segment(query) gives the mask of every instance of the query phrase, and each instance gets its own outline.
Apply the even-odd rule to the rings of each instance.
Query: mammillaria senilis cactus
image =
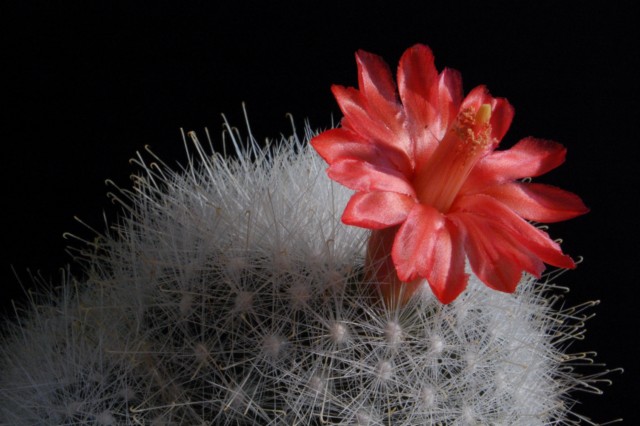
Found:
[[[562,307],[553,272],[542,276],[543,262],[566,269],[576,266],[554,241],[527,220],[552,222],[587,212],[579,197],[554,187],[516,180],[540,175],[562,163],[565,150],[557,143],[528,138],[507,150],[494,150],[508,129],[514,109],[481,86],[462,97],[460,75],[453,70],[436,71],[430,49],[420,44],[409,49],[400,61],[397,93],[388,68],[377,55],[358,52],[359,89],[333,87],[345,117],[340,127],[316,135],[307,128],[304,137],[293,136],[261,149],[252,138],[246,143],[228,126],[223,138],[237,149],[235,159],[206,151],[191,132],[195,153],[182,171],[151,165],[139,154],[133,189],[117,189],[111,196],[123,206],[121,218],[80,250],[87,277],[63,276],[60,283],[30,294],[30,306],[18,310],[18,322],[7,325],[0,357],[0,423],[10,425],[139,425],[324,425],[525,425],[576,424],[585,419],[573,412],[573,390],[592,389],[604,373],[575,370],[589,361],[584,354],[564,353],[568,342],[581,335],[590,303],[571,308]]]

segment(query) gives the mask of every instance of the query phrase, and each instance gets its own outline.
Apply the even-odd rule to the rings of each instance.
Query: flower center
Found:
[[[416,173],[413,183],[417,193],[420,203],[432,206],[441,212],[446,213],[450,208],[458,193],[476,162],[484,155],[492,143],[490,121],[492,110],[490,104],[482,104],[477,110],[466,108],[460,111],[455,121],[437,147],[432,156]]]

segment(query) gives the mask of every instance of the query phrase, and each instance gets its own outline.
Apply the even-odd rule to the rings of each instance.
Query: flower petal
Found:
[[[361,161],[385,168],[394,168],[406,176],[412,174],[412,166],[410,161],[404,152],[391,146],[371,143],[360,139],[359,135],[342,128],[328,130],[316,136],[311,140],[311,144],[327,163],[331,164],[337,161],[347,159],[352,159]]]
[[[410,155],[409,139],[403,129],[403,121],[404,115],[402,107],[397,98],[395,86],[392,76],[387,64],[378,56],[361,50],[356,53],[356,60],[358,68],[359,96],[357,101],[369,118],[365,121],[361,115],[352,115],[345,112],[345,123],[355,126],[359,133],[366,134],[371,131],[375,132],[371,135],[383,144],[395,144]],[[352,113],[359,113],[358,109],[354,109]],[[338,97],[334,89],[334,94]]]
[[[438,74],[435,67],[433,54],[427,46],[419,44],[406,50],[400,59],[397,78],[400,97],[405,108],[407,117],[414,125],[416,129],[424,129],[430,126],[436,117],[437,112],[438,80]]]
[[[356,191],[362,192],[381,191],[385,191],[394,192],[407,195],[415,198],[415,192],[412,186],[406,179],[403,174],[394,168],[367,163],[359,160],[349,159],[345,159],[334,162],[327,170],[327,173],[330,178]]]
[[[556,142],[528,137],[520,141],[508,150],[495,151],[479,160],[461,191],[465,193],[474,193],[479,192],[485,187],[527,177],[533,177],[541,175],[557,167],[564,162],[566,151],[564,147]]]
[[[510,127],[514,114],[514,108],[505,98],[494,98],[492,102],[492,112],[490,121],[491,129],[491,137],[496,141],[496,145],[500,142]]]
[[[460,109],[463,110],[469,108],[476,112],[482,104],[492,104],[493,99],[485,85],[479,85],[471,90],[467,95],[462,102]]]
[[[544,269],[544,264],[534,255],[519,245],[517,239],[496,220],[490,220],[470,214],[461,214],[450,217],[454,222],[458,222],[465,235],[465,248],[472,270],[483,283],[493,289],[506,292],[514,292],[522,276],[522,271],[527,271],[538,277]]]
[[[411,136],[414,141],[415,169],[421,169],[429,160],[445,135],[458,114],[459,108],[463,97],[462,82],[460,74],[456,71],[451,69],[445,69],[440,75],[437,83],[436,94],[432,96],[431,101],[438,112],[431,118],[429,122],[421,126],[418,126],[414,123],[411,127]]]
[[[370,143],[390,147],[403,152],[408,159],[413,157],[410,138],[402,124],[404,115],[399,105],[391,112],[380,111],[385,108],[380,103],[385,101],[379,96],[377,101],[368,99],[360,92],[353,88],[347,88],[337,85],[333,85],[332,90],[344,116],[341,122],[342,127],[360,136],[360,139],[369,141]],[[377,102],[378,105],[371,106]]]
[[[465,246],[473,269],[486,284],[496,288],[509,288],[518,284],[507,279],[515,279],[514,270],[526,271],[538,277],[544,268],[540,262],[563,268],[574,268],[575,264],[569,256],[563,254],[558,244],[550,239],[547,234],[524,220],[513,211],[492,197],[481,194],[462,197],[456,201],[455,211],[447,216],[467,231]]]
[[[400,110],[400,106],[397,100],[394,81],[388,66],[384,60],[377,55],[361,50],[356,53],[356,60],[358,68],[358,76],[359,88],[367,102],[369,108],[376,112],[376,116],[390,124],[394,124],[398,125],[396,115]]]
[[[343,223],[370,229],[383,229],[400,223],[404,221],[415,204],[415,201],[410,197],[398,193],[376,191],[367,193],[360,192],[353,195],[349,201],[343,213],[342,218]]]
[[[522,273],[526,271],[538,277],[544,269],[544,263],[527,250],[519,249],[517,243],[512,234],[502,229],[496,221],[467,220],[465,224],[465,232],[469,241],[465,246],[473,272],[485,284],[492,289],[510,293],[514,292],[522,277]]]
[[[368,103],[361,92],[353,88],[334,85],[332,91],[340,108],[344,115],[342,122],[342,126],[351,130],[360,135],[365,139],[369,139],[374,141],[387,143],[396,139],[396,135],[377,117],[372,117],[368,108]]]
[[[483,193],[496,199],[525,219],[540,222],[554,222],[566,220],[587,213],[588,209],[577,195],[553,186],[543,184],[514,182],[493,186],[484,190]]]
[[[401,225],[396,236],[392,250],[392,256],[399,278],[405,282],[410,282],[419,277],[426,278],[436,297],[443,303],[448,303],[453,300],[466,288],[468,277],[464,272],[464,253],[460,235],[441,213],[429,206],[416,204],[411,211],[405,222]]]
[[[441,72],[438,84],[438,124],[437,128],[432,127],[435,134],[438,140],[442,139],[457,115],[464,96],[461,74],[453,69],[446,68]]]

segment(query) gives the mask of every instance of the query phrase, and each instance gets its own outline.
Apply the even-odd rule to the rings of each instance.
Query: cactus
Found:
[[[82,424],[109,425],[283,425],[420,425],[571,425],[586,420],[573,412],[573,390],[593,390],[605,372],[583,372],[589,355],[566,353],[571,340],[582,336],[592,302],[570,308],[562,307],[562,288],[554,284],[558,271],[537,280],[525,274],[514,295],[492,291],[472,275],[467,290],[449,305],[442,305],[425,285],[405,304],[394,305],[362,284],[368,231],[342,224],[339,217],[352,192],[326,178],[324,161],[307,145],[313,134],[307,127],[304,137],[294,135],[261,149],[252,137],[244,144],[238,132],[227,126],[223,142],[235,146],[234,158],[208,152],[191,132],[187,137],[194,142],[186,166],[174,171],[154,157],[138,154],[133,189],[115,189],[110,196],[122,206],[120,218],[92,240],[78,246],[77,259],[87,272],[81,279],[65,273],[57,286],[40,282],[40,293],[30,293],[28,307],[17,309],[18,321],[6,325],[0,355],[0,423],[5,425]]]

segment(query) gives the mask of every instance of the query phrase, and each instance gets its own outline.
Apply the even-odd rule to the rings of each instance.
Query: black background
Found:
[[[586,258],[577,270],[565,274],[558,280],[571,288],[567,304],[601,299],[584,341],[572,346],[576,350],[595,350],[610,368],[625,367],[625,374],[613,374],[614,385],[604,387],[604,396],[577,395],[585,403],[577,410],[602,422],[624,416],[626,424],[639,424],[636,409],[638,392],[637,327],[635,292],[638,281],[638,146],[640,136],[638,97],[638,16],[630,1],[599,2],[595,7],[580,1],[543,1],[413,2],[420,5],[372,1],[343,4],[307,2],[275,3],[258,7],[242,0],[232,6],[210,2],[139,2],[122,7],[114,3],[3,2],[1,14],[3,20],[1,102],[3,257],[1,266],[5,310],[9,310],[11,298],[23,298],[13,267],[28,288],[27,268],[55,281],[60,267],[69,262],[63,232],[91,236],[72,216],[77,216],[93,227],[104,228],[103,213],[112,218],[116,210],[105,197],[107,177],[126,187],[133,169],[127,161],[146,145],[172,166],[185,159],[180,129],[202,131],[206,126],[217,139],[224,112],[231,123],[243,129],[242,101],[246,103],[253,133],[258,140],[291,132],[286,113],[292,113],[300,131],[306,117],[313,127],[325,127],[341,116],[329,90],[331,84],[357,85],[354,52],[360,48],[379,54],[394,68],[404,49],[420,41],[434,50],[437,68],[449,67],[461,70],[466,90],[485,83],[495,96],[507,97],[516,109],[515,120],[502,145],[507,147],[528,135],[557,140],[568,148],[568,163],[541,179],[580,194],[592,211],[583,217],[551,226],[551,236],[563,239],[566,253]]]

